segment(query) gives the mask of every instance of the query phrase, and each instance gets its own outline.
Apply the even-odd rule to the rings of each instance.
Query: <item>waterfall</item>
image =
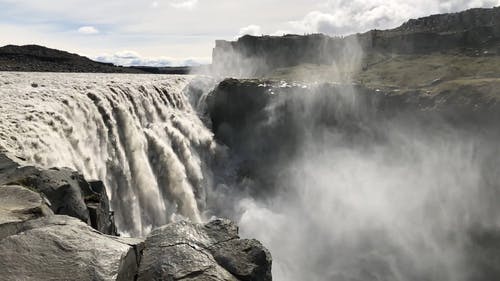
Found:
[[[192,78],[187,76],[130,75],[33,73],[1,73],[0,78],[0,150],[4,150],[23,158],[29,163],[45,167],[68,167],[83,173],[86,178],[104,180],[119,230],[123,233],[131,235],[144,235],[153,227],[168,223],[179,216],[197,222],[202,220],[207,187],[210,183],[209,161],[215,153],[216,145],[211,132],[204,125],[191,105],[185,91]]]

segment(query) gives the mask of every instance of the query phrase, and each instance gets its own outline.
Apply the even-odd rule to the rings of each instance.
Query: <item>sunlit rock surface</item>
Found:
[[[0,280],[94,280],[98,281],[105,280],[134,280],[140,256],[136,252],[133,246],[116,239],[101,234],[76,218],[56,215],[28,221],[19,226],[17,232],[0,240]]]
[[[192,224],[185,222],[174,223],[155,230],[146,238],[146,249],[139,270],[139,281],[156,280],[244,280],[248,281],[253,280],[271,281],[271,255],[257,240],[239,239],[237,226],[226,220],[217,219],[205,224]]]
[[[22,223],[29,220],[54,214],[47,204],[49,202],[42,197],[39,193],[32,191],[25,187],[13,185],[6,186],[4,185],[0,185],[0,239],[1,239],[17,232]]]

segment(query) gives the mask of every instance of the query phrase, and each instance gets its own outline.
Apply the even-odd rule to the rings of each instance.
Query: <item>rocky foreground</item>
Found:
[[[147,238],[127,238],[118,236],[104,186],[101,181],[87,181],[79,173],[66,169],[43,169],[32,166],[22,166],[22,160],[0,153],[0,280],[271,280],[271,254],[256,240],[241,239],[238,235],[238,227],[228,220],[216,219],[204,224],[193,224],[185,221],[170,224],[152,231]]]

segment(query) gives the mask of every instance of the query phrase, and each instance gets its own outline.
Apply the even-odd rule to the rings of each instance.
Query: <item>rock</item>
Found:
[[[219,264],[240,280],[248,281],[253,280],[272,280],[271,273],[271,267],[269,266],[272,262],[270,253],[267,250],[259,241],[252,239],[239,239],[220,243],[208,248],[217,262]]]
[[[104,235],[96,231],[89,226],[77,219],[66,216],[56,215],[29,221],[22,224],[17,233],[0,240],[0,276],[0,280],[109,280],[134,280],[137,271],[139,255],[135,251],[136,247],[140,248],[141,240],[132,240],[126,241]]]
[[[44,194],[49,199],[53,211],[58,214],[71,216],[80,219],[85,222],[90,222],[87,207],[84,200],[83,195],[92,191],[88,190],[82,190],[85,186],[85,181],[81,175],[69,169],[56,169],[44,170],[36,168],[34,170],[29,167],[23,167],[19,169],[21,172],[14,182],[22,183],[22,185],[30,187]],[[25,170],[29,171],[29,173],[21,173]]]
[[[0,240],[18,231],[18,229],[23,222],[41,217],[53,215],[52,211],[47,204],[47,201],[38,193],[21,186],[16,186],[0,186]]]
[[[193,224],[186,222],[173,223],[155,230],[148,236],[142,260],[140,265],[138,281],[150,280],[260,280],[264,281],[271,280],[271,257],[268,251],[259,243],[249,240],[239,240],[237,226],[227,220],[218,219],[205,224]],[[230,248],[237,245],[234,249]]]
[[[90,193],[88,197],[85,198],[85,202],[88,209],[89,213],[90,222],[92,227],[106,234],[117,235],[117,231],[116,227],[114,223],[114,215],[112,211],[110,211],[110,205],[109,201],[103,181],[90,181],[89,184],[91,189],[93,193]]]
[[[257,240],[239,239],[237,226],[227,220],[218,219],[205,224],[193,224],[186,222],[173,223],[153,231],[145,243],[143,239],[113,236],[117,233],[109,207],[109,203],[104,184],[100,181],[87,181],[78,173],[68,169],[43,169],[32,166],[21,166],[15,158],[0,153],[0,280],[117,280],[121,281],[134,280],[271,280],[271,255]]]
[[[44,169],[33,166],[21,166],[14,157],[0,154],[0,184],[15,185],[25,186],[43,194],[50,202],[50,207],[55,214],[66,215],[80,219],[105,234],[116,235],[116,228],[114,224],[113,214],[109,209],[109,200],[103,183],[98,181],[91,182],[87,182],[83,176],[77,172],[67,168],[61,168]]]

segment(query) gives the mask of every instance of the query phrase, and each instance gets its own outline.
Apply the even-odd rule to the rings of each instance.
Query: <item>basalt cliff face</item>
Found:
[[[263,76],[268,75],[276,69],[296,66],[302,64],[310,64],[329,65],[343,61],[348,57],[361,52],[366,56],[390,54],[395,55],[420,55],[441,52],[461,53],[466,55],[487,56],[500,55],[500,7],[490,9],[473,9],[458,13],[435,15],[423,18],[411,20],[399,27],[391,30],[373,30],[365,33],[352,35],[344,37],[331,37],[320,34],[303,35],[263,36],[258,37],[246,35],[233,42],[218,40],[213,51],[213,68],[215,72],[225,76]],[[366,65],[371,64],[368,59]]]

